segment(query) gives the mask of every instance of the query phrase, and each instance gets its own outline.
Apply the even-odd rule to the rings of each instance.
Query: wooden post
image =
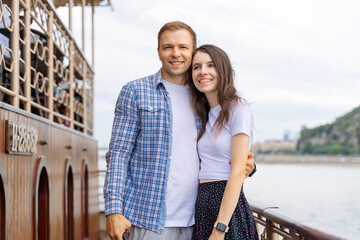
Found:
[[[274,226],[274,222],[270,221],[271,220],[266,219],[266,234],[267,240],[278,240],[278,235],[273,231],[272,227]]]
[[[74,89],[73,84],[75,79],[74,70],[74,39],[71,39],[70,43],[69,52],[70,61],[69,66],[70,70],[69,83],[69,89],[70,99],[69,103],[70,121],[70,128],[74,128]]]
[[[53,86],[54,80],[54,70],[53,72],[54,64],[54,55],[53,30],[54,13],[51,11],[49,12],[48,25],[47,46],[49,50],[48,53],[48,58],[49,64],[47,74],[49,81],[49,89],[48,104],[47,104],[50,111],[49,112],[48,119],[52,121],[53,121],[54,101],[53,102],[54,94],[54,90]]]
[[[87,133],[87,128],[88,130],[87,121],[88,118],[87,113],[87,92],[86,88],[87,78],[87,71],[88,67],[87,64],[84,64],[83,69],[83,82],[82,89],[83,95],[82,93],[83,109],[84,109],[83,114],[83,124],[84,126],[83,131],[86,135]]]
[[[94,68],[94,13],[95,15],[94,1],[92,1],[92,68]]]
[[[26,0],[26,6],[27,8],[25,12],[25,17],[24,21],[25,25],[24,34],[25,44],[24,53],[25,69],[24,77],[25,81],[24,86],[24,95],[27,100],[25,103],[25,109],[27,112],[31,112],[31,51],[31,38],[30,34],[31,14],[31,0]]]
[[[85,51],[85,0],[82,0],[82,49],[84,53]]]
[[[91,104],[92,108],[91,115],[91,136],[94,136],[94,109],[95,111],[94,106],[94,95],[95,97],[94,82],[95,82],[94,75],[93,75],[91,83],[92,93]]]
[[[69,29],[72,33],[72,14],[73,0],[69,0]]]
[[[11,37],[10,47],[12,50],[12,61],[13,67],[12,71],[10,75],[11,87],[11,91],[14,92],[15,96],[11,98],[11,103],[14,107],[19,108],[19,0],[12,0],[11,3],[11,8],[12,12],[11,16],[12,20],[12,24],[14,24],[14,26],[13,30],[10,35]]]

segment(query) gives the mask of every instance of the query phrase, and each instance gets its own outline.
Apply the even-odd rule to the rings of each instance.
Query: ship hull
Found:
[[[0,171],[1,175],[0,188],[0,215],[1,239],[96,239],[99,235],[98,182],[97,147],[97,141],[93,138],[79,132],[0,102]]]

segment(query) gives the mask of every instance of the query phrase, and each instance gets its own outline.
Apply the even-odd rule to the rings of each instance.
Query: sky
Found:
[[[96,8],[95,15],[95,136],[100,147],[107,146],[110,138],[116,100],[123,85],[132,80],[153,74],[162,67],[157,54],[157,32],[167,22],[177,20],[183,21],[192,27],[198,36],[198,46],[205,44],[214,44],[226,51],[232,62],[236,78],[236,87],[241,96],[250,102],[255,124],[255,142],[277,139],[282,140],[285,132],[289,132],[292,139],[298,137],[303,126],[310,128],[329,123],[360,105],[360,14],[360,0],[304,0],[300,1],[288,0],[224,0],[220,1],[210,0],[184,0],[180,1],[158,0],[135,0],[131,1],[112,0],[113,10],[109,7]],[[73,34],[81,47],[80,8],[74,11],[74,20],[79,23],[74,25]],[[85,47],[86,54],[91,63],[90,25],[88,23]],[[66,21],[66,12],[59,8],[59,15]],[[85,12],[87,21],[90,22],[90,8]]]

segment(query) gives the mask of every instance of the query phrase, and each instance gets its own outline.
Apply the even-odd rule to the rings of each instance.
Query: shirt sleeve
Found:
[[[130,160],[130,157],[135,147],[137,137],[139,129],[138,114],[135,94],[132,85],[129,83],[123,87],[119,95],[116,105],[111,137],[108,152],[106,153],[107,169],[104,188],[105,210],[105,216],[114,213],[118,213],[123,214],[123,197],[127,176],[128,165]]]
[[[253,128],[253,117],[248,103],[243,103],[239,102],[234,108],[232,115],[230,127],[231,135],[233,136],[239,133],[243,133],[247,135],[251,138],[252,138]]]

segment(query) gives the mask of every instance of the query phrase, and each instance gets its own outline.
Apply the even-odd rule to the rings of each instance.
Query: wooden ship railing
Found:
[[[55,122],[61,123],[68,127],[92,136],[94,135],[94,72],[92,67],[86,59],[84,53],[84,7],[89,5],[93,7],[99,5],[104,0],[83,0],[79,1],[73,0],[65,1],[53,0],[0,0],[0,101]],[[77,45],[69,29],[64,25],[54,9],[67,4],[69,8],[69,27],[72,28],[72,7],[80,4],[83,9],[83,35],[83,45],[81,50]],[[94,34],[93,21],[94,10],[92,13],[92,43]],[[94,62],[94,49],[92,45],[92,65]],[[111,4],[109,0],[106,4]]]
[[[250,200],[249,202],[257,227],[259,238],[261,240],[343,240],[341,239],[354,240],[359,239],[359,237],[351,233],[346,232],[342,230],[329,227],[314,221],[298,217],[293,217],[287,212],[274,205],[268,205]]]

